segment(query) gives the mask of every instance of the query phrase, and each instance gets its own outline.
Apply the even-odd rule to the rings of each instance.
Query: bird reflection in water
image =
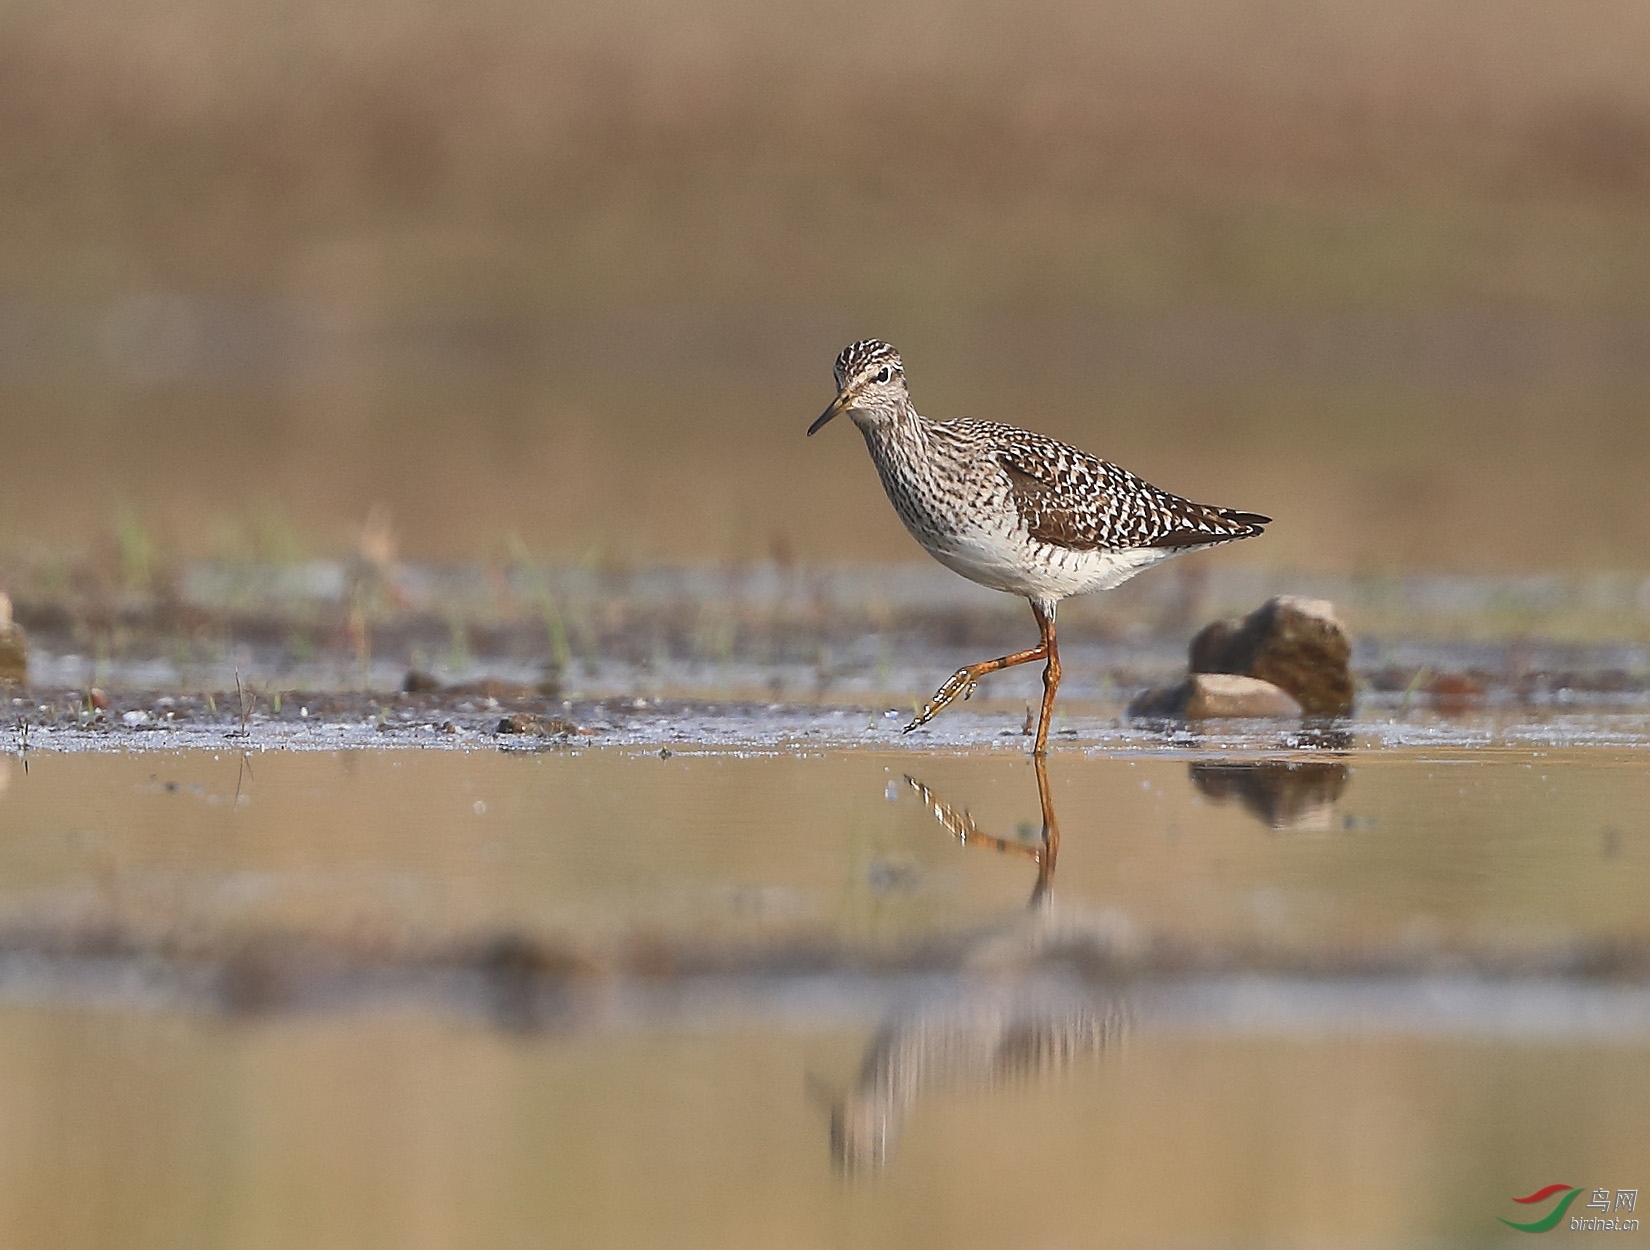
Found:
[[[923,998],[896,1011],[867,1045],[855,1085],[845,1094],[831,1098],[830,1140],[833,1162],[843,1172],[862,1173],[883,1167],[905,1118],[924,1096],[940,1091],[959,1092],[1022,1085],[1097,1057],[1120,1040],[1128,1026],[1128,1013],[1121,999],[1092,989],[1050,982],[1037,968],[1038,936],[1048,912],[1060,838],[1043,757],[1033,757],[1042,815],[1041,835],[1031,844],[986,833],[967,810],[954,807],[917,779],[905,778],[941,826],[962,844],[1032,862],[1036,872],[1027,908],[969,944],[960,959],[965,968],[986,945],[993,945],[992,975],[985,984],[971,982],[942,996]],[[1029,937],[1031,942],[1015,967],[1004,967],[999,942]]]

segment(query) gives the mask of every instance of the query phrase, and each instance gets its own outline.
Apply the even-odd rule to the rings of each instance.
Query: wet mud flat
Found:
[[[12,691],[0,741],[20,762],[32,752],[265,751],[417,748],[530,752],[602,747],[657,748],[668,753],[710,749],[804,751],[847,748],[953,752],[983,750],[1025,755],[1031,742],[1031,691],[1022,699],[979,693],[913,733],[904,732],[917,704],[660,697],[560,698],[514,683],[489,680],[437,691],[260,691],[249,685],[215,694],[73,689]],[[1352,748],[1433,745],[1444,747],[1550,746],[1650,747],[1650,705],[1608,696],[1593,700],[1574,692],[1557,703],[1487,705],[1483,698],[1419,698],[1370,692],[1361,696],[1359,717],[1333,721],[1232,720],[1182,724],[1130,719],[1122,697],[1061,698],[1051,739],[1058,748],[1090,752],[1145,750],[1341,751]]]
[[[596,743],[773,747],[808,738],[836,745],[1009,746],[1041,691],[1032,667],[995,674],[973,698],[907,741],[896,732],[935,687],[961,665],[1025,645],[1031,626],[1022,601],[982,590],[936,568],[590,570],[403,566],[381,569],[319,562],[292,567],[186,568],[166,596],[19,595],[15,612],[31,643],[26,685],[5,690],[15,747],[209,747],[221,738],[252,746],[473,745],[500,737],[520,746],[590,738]],[[1129,737],[1124,712],[1132,697],[1185,672],[1188,641],[1207,619],[1241,614],[1272,593],[1301,591],[1332,597],[1351,631],[1358,722],[1391,743],[1426,734],[1611,737],[1650,713],[1650,583],[1630,577],[1348,579],[1192,569],[1192,575],[1133,581],[1112,594],[1071,602],[1060,616],[1064,671],[1057,733],[1071,744]]]
[[[411,683],[421,690],[530,693],[570,700],[690,698],[716,702],[910,702],[924,697],[959,665],[1025,646],[1036,634],[1022,600],[977,588],[936,565],[803,568],[766,563],[722,568],[544,568],[522,564],[441,566],[314,561],[282,566],[194,564],[175,570],[161,589],[125,590],[90,579],[78,590],[40,579],[10,586],[16,618],[31,639],[28,680],[33,688],[207,696],[221,706],[239,683],[265,705],[300,694],[394,693]],[[1233,569],[1189,559],[1168,573],[1061,606],[1065,696],[1119,701],[1184,669],[1188,640],[1208,620],[1243,615],[1274,594],[1308,595],[1335,603],[1353,638],[1352,666],[1367,706],[1650,706],[1650,580],[1628,575],[1528,577],[1351,577]],[[1025,696],[1036,674],[1006,673],[995,678],[990,692]]]

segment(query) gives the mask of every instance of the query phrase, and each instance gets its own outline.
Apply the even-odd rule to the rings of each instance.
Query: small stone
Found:
[[[565,737],[586,732],[572,722],[562,718],[549,718],[525,712],[515,712],[502,718],[496,730],[497,734],[514,734],[544,737],[558,736]]]
[[[94,687],[88,692],[87,699],[93,708],[99,711],[106,711],[110,705],[110,700],[108,694],[100,688]]]
[[[440,691],[442,687],[441,682],[431,674],[415,669],[409,669],[405,676],[401,686],[402,693],[430,693]]]
[[[1287,692],[1272,683],[1256,678],[1227,674],[1193,673],[1175,686],[1147,690],[1130,703],[1127,714],[1130,719],[1184,721],[1261,718],[1276,719],[1298,719],[1302,712],[1301,705]]]
[[[1224,620],[1211,623],[1191,641],[1190,667],[1194,674],[1234,674],[1263,680],[1287,691],[1309,716],[1346,716],[1352,712],[1355,685],[1350,669],[1350,644],[1344,626],[1328,601],[1278,595],[1240,621]]]

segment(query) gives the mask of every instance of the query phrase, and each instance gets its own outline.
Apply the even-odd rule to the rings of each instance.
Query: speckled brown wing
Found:
[[[1052,480],[1026,468],[1024,462],[1005,453],[999,453],[997,460],[1009,479],[1012,501],[1029,534],[1034,540],[1074,550],[1093,550],[1104,545],[1102,533],[1090,509],[1082,507],[1074,500],[1071,484]]]
[[[1012,500],[1032,539],[1075,550],[1122,550],[1138,548],[1186,548],[1217,544],[1257,535],[1270,519],[1260,514],[1202,505],[1158,489],[1131,472],[1052,439],[1006,426],[993,426],[994,456],[1008,478]]]

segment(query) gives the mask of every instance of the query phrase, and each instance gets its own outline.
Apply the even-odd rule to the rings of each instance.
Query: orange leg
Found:
[[[926,723],[959,697],[965,700],[971,695],[981,677],[1006,668],[1039,660],[1047,660],[1043,677],[1045,689],[1033,753],[1039,756],[1046,754],[1046,740],[1053,704],[1061,673],[1055,634],[1054,613],[1033,602],[1031,607],[1040,629],[1041,641],[1036,647],[962,668],[947,679],[912,722],[903,729],[906,733]]]
[[[1034,746],[1034,756],[1040,758],[1046,755],[1046,744],[1057,690],[1062,673],[1057,646],[1055,621],[1052,609],[1045,613],[1033,603],[1033,610],[1042,631],[1042,647],[1048,656],[1043,675],[1044,692]],[[1045,806],[1047,802],[1045,785],[1043,789]]]

